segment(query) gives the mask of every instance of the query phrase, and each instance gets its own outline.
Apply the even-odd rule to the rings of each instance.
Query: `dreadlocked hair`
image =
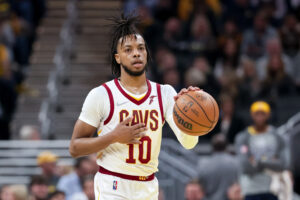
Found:
[[[136,26],[139,22],[139,19],[137,15],[131,14],[127,16],[124,15],[124,13],[119,17],[115,17],[108,19],[114,23],[110,25],[112,26],[111,34],[110,55],[110,59],[111,63],[112,73],[115,77],[119,77],[121,74],[120,64],[117,63],[115,57],[116,52],[117,54],[117,48],[119,40],[121,39],[121,46],[128,35],[141,35]],[[147,54],[147,63],[151,63],[150,62],[151,59],[149,50],[147,44],[145,43]]]

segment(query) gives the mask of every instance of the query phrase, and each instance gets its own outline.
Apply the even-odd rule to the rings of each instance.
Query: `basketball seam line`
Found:
[[[197,122],[190,118],[182,112],[176,103],[175,104],[175,105],[182,114],[189,119],[195,123],[203,127],[208,128],[210,129],[211,127],[210,126],[206,126]]]
[[[188,96],[194,101],[197,103],[197,104],[201,109],[205,115],[209,122],[214,123],[214,121],[210,120],[208,116],[201,105],[191,96],[189,94],[185,94]]]
[[[215,118],[215,108],[214,103],[210,96],[209,97],[209,98],[212,103],[214,110],[214,120]]]

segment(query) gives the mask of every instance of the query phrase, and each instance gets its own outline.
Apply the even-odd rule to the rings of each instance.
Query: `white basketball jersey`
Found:
[[[125,144],[115,143],[110,145],[99,153],[99,157],[97,163],[101,166],[111,171],[125,174],[143,176],[147,176],[157,171],[158,163],[158,158],[160,150],[162,134],[162,128],[164,121],[161,92],[160,85],[147,80],[148,90],[146,94],[142,98],[138,99],[132,97],[124,90],[117,79],[103,84],[108,94],[110,105],[110,113],[100,126],[98,132],[100,132],[99,136],[106,134],[114,129],[118,124],[129,116],[133,117],[131,125],[144,122],[148,129],[145,136],[140,139],[141,144]]]
[[[123,89],[118,80],[117,78],[104,84],[90,91],[84,102],[79,119],[88,124],[97,128],[99,137],[110,132],[123,120],[129,116],[133,116],[132,125],[139,123],[145,123],[148,128],[146,135],[140,139],[141,144],[125,144],[115,143],[98,152],[97,164],[110,171],[125,174],[139,176],[148,176],[158,170],[158,158],[160,150],[162,134],[162,126],[166,120],[181,144],[188,149],[192,148],[198,143],[198,136],[192,136],[182,133],[176,125],[173,119],[174,96],[178,93],[169,85],[161,85],[147,80],[148,90],[145,95],[137,99],[137,95],[131,95]]]

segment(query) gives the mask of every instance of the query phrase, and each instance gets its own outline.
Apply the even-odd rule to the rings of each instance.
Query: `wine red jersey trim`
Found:
[[[99,168],[99,172],[103,174],[115,176],[123,179],[139,181],[151,181],[153,180],[155,176],[154,173],[148,176],[136,176],[124,174],[119,173],[110,171],[100,166]]]
[[[143,98],[139,100],[135,99],[125,92],[119,83],[118,79],[114,79],[114,81],[117,87],[122,94],[128,99],[132,102],[138,105],[139,105],[146,101],[149,96],[150,96],[151,92],[151,85],[148,79],[147,82],[148,90],[146,94]]]
[[[159,105],[160,110],[162,119],[162,123],[164,123],[165,119],[164,117],[163,106],[162,100],[161,89],[161,85],[157,83],[156,85],[157,87],[157,93],[158,97]]]
[[[104,120],[104,125],[106,125],[111,119],[113,115],[114,111],[114,105],[113,96],[111,91],[109,87],[104,83],[103,85],[107,92],[109,97],[110,105],[110,110],[109,115],[105,121]]]

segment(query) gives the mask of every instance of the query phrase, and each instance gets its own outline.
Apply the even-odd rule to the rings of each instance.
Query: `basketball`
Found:
[[[219,116],[219,109],[217,104],[215,100],[211,95],[201,90],[199,91],[190,91],[184,94],[178,98],[174,106],[173,111],[173,118],[178,128],[185,133],[189,135],[198,136],[204,135],[210,132],[215,126],[218,120]]]

